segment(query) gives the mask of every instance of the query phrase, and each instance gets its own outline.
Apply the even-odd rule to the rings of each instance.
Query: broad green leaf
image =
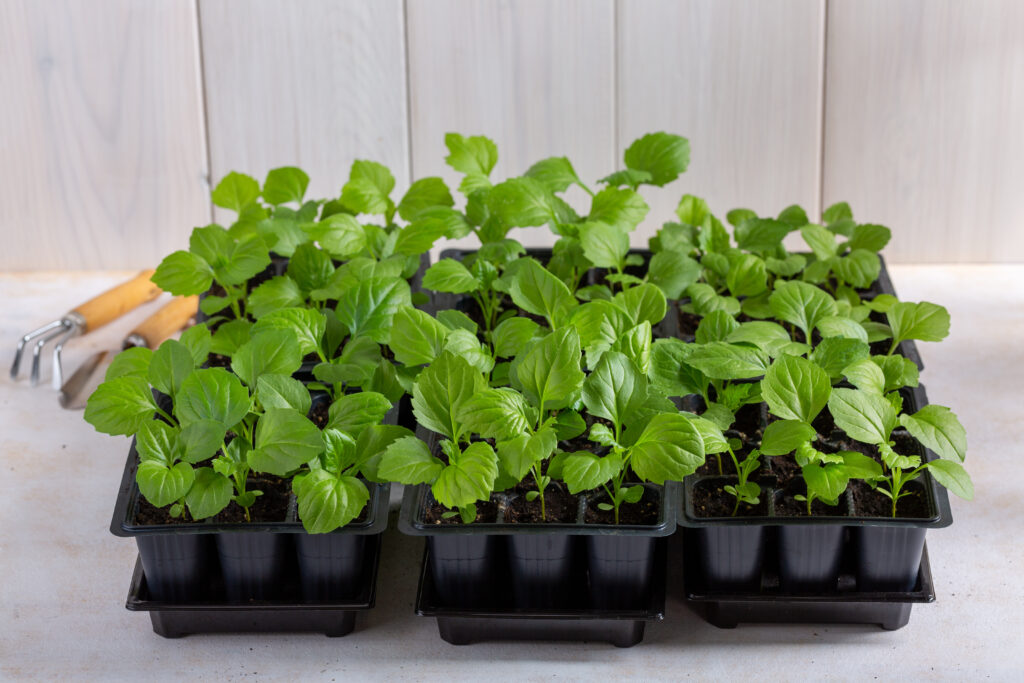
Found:
[[[580,451],[571,454],[566,457],[563,464],[562,478],[568,486],[571,494],[577,494],[584,491],[594,490],[606,483],[622,469],[622,457],[614,451],[602,457],[584,451]]]
[[[395,254],[415,256],[429,251],[439,239],[447,234],[449,227],[445,222],[430,218],[422,220],[418,219],[406,227],[400,230],[395,241],[393,250]]]
[[[764,261],[760,258],[751,254],[739,254],[737,257],[730,259],[730,266],[726,280],[728,289],[733,296],[737,297],[758,295],[767,289],[767,274]]]
[[[211,287],[213,280],[213,273],[211,268],[205,260],[187,251],[175,251],[163,259],[152,277],[152,281],[163,290],[175,295],[188,296],[201,294]]]
[[[231,320],[221,324],[213,335],[210,348],[210,352],[226,356],[232,356],[242,344],[249,340],[252,323],[246,320]]]
[[[882,394],[885,390],[885,375],[881,368],[869,358],[857,361],[844,368],[842,372],[849,382],[859,389],[871,393]]]
[[[270,331],[284,331],[289,334],[288,339],[290,344],[293,338],[298,345],[299,354],[303,356],[317,352],[321,345],[321,341],[325,333],[327,323],[325,315],[318,310],[298,307],[279,309],[266,314],[257,321],[252,328],[251,333],[254,339]],[[283,341],[286,337],[275,337]]]
[[[509,294],[516,305],[530,313],[545,317],[553,328],[558,327],[564,320],[568,312],[576,306],[576,301],[566,284],[531,259],[524,259],[517,270],[509,288]]]
[[[195,361],[189,349],[179,341],[173,339],[169,339],[164,341],[153,354],[148,370],[148,379],[150,384],[158,390],[172,397],[176,395],[183,381],[195,368]]]
[[[269,408],[260,417],[256,427],[255,440],[255,449],[248,453],[249,464],[255,471],[284,476],[316,457],[324,448],[323,434],[305,415],[293,409]]]
[[[575,327],[568,326],[553,332],[535,344],[519,363],[514,384],[520,389],[533,406],[540,408],[542,412],[568,407],[575,399],[582,386],[585,376],[580,366],[581,352],[579,336]]]
[[[636,228],[647,215],[649,208],[643,197],[633,190],[608,187],[593,196],[590,212],[587,218],[589,222],[602,222],[627,233]]]
[[[823,220],[827,223],[832,223],[844,219],[853,219],[852,211],[848,203],[844,202],[838,202],[825,209],[822,215]]]
[[[792,231],[793,227],[785,223],[771,219],[754,218],[745,221],[736,227],[735,235],[738,247],[744,250],[760,254],[764,254],[774,250],[781,245],[783,238]]]
[[[408,306],[399,308],[394,315],[388,343],[396,359],[403,364],[408,366],[423,365],[432,362],[443,349],[446,337],[450,331],[442,324],[428,314],[412,307]]]
[[[698,262],[686,255],[673,251],[661,251],[653,255],[649,264],[648,275],[649,281],[660,288],[668,299],[679,299],[687,287],[696,282],[701,277],[701,268]]]
[[[485,388],[485,382],[480,372],[474,368],[464,359],[444,351],[439,357],[420,374],[413,388],[412,396],[412,404],[417,421],[424,427],[453,439],[457,439],[463,432],[463,428],[457,418],[467,400]]]
[[[660,187],[674,180],[687,169],[690,157],[689,141],[685,138],[664,132],[646,134],[632,143],[625,151],[624,160],[628,169],[645,172],[651,174],[650,184]]]
[[[181,446],[181,460],[194,464],[201,462],[215,455],[221,448],[224,442],[228,427],[214,420],[207,419],[192,422],[182,428],[177,436]]]
[[[727,341],[730,334],[739,329],[740,325],[732,316],[724,311],[718,310],[702,318],[695,333],[695,339],[698,344],[704,344],[717,341]]]
[[[136,437],[136,448],[141,462],[151,461],[170,466],[182,459],[183,449],[177,429],[160,420],[148,420],[140,429]]]
[[[868,288],[878,278],[881,266],[879,256],[874,252],[861,249],[856,249],[848,254],[835,260],[832,266],[832,271],[840,281],[859,288]]]
[[[631,328],[619,337],[612,346],[612,350],[621,352],[629,358],[644,375],[650,374],[651,365],[652,331],[650,322],[646,320]]]
[[[397,208],[399,215],[407,221],[414,221],[423,210],[437,206],[450,207],[454,205],[454,201],[444,181],[439,177],[427,177],[414,181],[401,200]]]
[[[891,238],[891,230],[885,226],[873,224],[862,224],[855,227],[849,240],[846,245],[852,250],[856,250],[861,249],[876,253],[879,252],[887,245]]]
[[[104,379],[108,381],[120,377],[134,376],[146,380],[148,376],[148,369],[154,352],[146,347],[131,347],[116,354],[106,371]]]
[[[870,360],[879,366],[885,376],[885,392],[889,392],[905,386],[916,387],[919,382],[919,371],[916,365],[908,359],[900,356],[872,356]]]
[[[385,214],[393,210],[393,204],[389,196],[395,185],[395,179],[386,167],[376,162],[363,160],[357,160],[352,163],[349,179],[342,189],[341,202],[345,207],[358,214]]]
[[[847,317],[835,316],[828,316],[817,321],[816,328],[823,338],[838,337],[858,340],[868,343],[868,334],[864,327],[859,323]]]
[[[809,222],[806,212],[803,208],[795,204],[787,207],[781,211],[778,217],[779,221],[789,224],[795,228],[799,228],[808,224]]]
[[[581,244],[587,259],[597,267],[622,269],[626,255],[629,249],[629,235],[620,228],[601,222],[588,221],[579,227]]]
[[[192,466],[181,462],[171,466],[151,460],[140,463],[136,473],[136,482],[142,495],[155,507],[163,507],[176,502],[185,496],[193,484],[195,476]]]
[[[972,500],[974,495],[974,488],[971,479],[961,464],[951,460],[941,459],[928,462],[928,468],[935,480],[956,495],[966,500]]]
[[[296,490],[299,517],[305,530],[310,534],[327,533],[346,525],[359,516],[369,499],[369,492],[365,484],[354,476],[337,476],[322,470],[313,470],[303,478],[301,485]]]
[[[880,395],[854,389],[838,388],[833,391],[827,404],[837,426],[853,438],[869,444],[883,444],[888,442],[892,430],[897,423],[896,412],[890,402]]]
[[[194,520],[199,520],[214,516],[226,507],[231,502],[234,490],[230,479],[209,467],[203,467],[194,470],[194,481],[185,497],[185,501],[191,516]]]
[[[742,323],[728,334],[725,341],[735,344],[749,344],[758,348],[773,357],[779,356],[782,348],[791,343],[789,333],[782,326],[777,323],[766,321],[751,321]]]
[[[330,282],[335,270],[329,254],[309,242],[298,246],[290,259],[287,270],[287,275],[296,282],[301,290],[306,293],[326,287]]]
[[[195,365],[200,366],[206,363],[212,346],[212,335],[208,326],[204,323],[197,323],[186,329],[181,333],[179,340],[188,350],[192,356]]]
[[[819,225],[810,224],[799,229],[804,240],[811,248],[816,258],[820,261],[826,261],[836,256],[837,246],[835,235],[826,228]]]
[[[566,157],[552,157],[538,162],[533,165],[526,171],[525,175],[537,180],[547,187],[551,192],[564,192],[571,184],[582,184],[570,162]]]
[[[487,205],[492,215],[498,219],[502,225],[510,227],[523,227],[538,226],[557,221],[554,197],[550,190],[539,181],[528,177],[521,177],[507,180],[493,187],[488,194]]]
[[[358,437],[362,430],[370,426],[381,423],[393,406],[384,395],[375,392],[363,391],[361,392],[339,396],[330,406],[327,427],[343,431],[354,437]]]
[[[764,375],[771,361],[766,354],[758,349],[721,342],[711,342],[706,344],[699,345],[690,354],[685,362],[710,378],[730,380],[752,378]]]
[[[267,329],[254,335],[236,351],[232,358],[231,369],[248,386],[254,388],[260,375],[267,373],[291,375],[301,367],[303,355],[294,332],[288,329]]]
[[[702,374],[686,365],[685,361],[697,346],[693,344],[687,344],[677,339],[658,339],[653,342],[650,378],[657,392],[667,396],[682,396],[700,393],[708,381]]]
[[[258,182],[250,176],[235,172],[231,172],[223,177],[211,194],[212,202],[217,206],[233,210],[240,213],[244,207],[258,198],[260,191]]]
[[[727,212],[726,217],[728,222],[735,227],[737,227],[746,221],[749,220],[758,218],[757,213],[753,210],[741,208],[737,208]]]
[[[639,417],[640,410],[648,398],[648,382],[645,376],[640,373],[631,360],[621,353],[611,351],[604,354],[594,370],[583,383],[582,394],[583,403],[592,415],[610,420],[616,425],[628,424]]]
[[[654,285],[649,283],[644,283],[630,288],[615,295],[612,303],[628,315],[634,325],[647,320],[652,326],[662,322],[667,312],[667,304],[664,292]]]
[[[423,287],[430,290],[453,293],[467,293],[479,288],[481,284],[460,261],[449,258],[445,258],[430,266],[423,276]]]
[[[249,411],[251,404],[249,393],[236,376],[221,368],[209,368],[194,371],[183,381],[175,401],[175,412],[183,427],[193,422],[203,420],[214,420],[229,428],[241,421]]]
[[[99,432],[112,435],[132,435],[139,431],[142,426],[153,417],[156,405],[148,382],[139,376],[125,375],[102,382],[88,398],[85,413],[85,420]]]
[[[459,456],[457,462],[449,464],[438,476],[432,487],[432,492],[436,500],[447,507],[452,508],[468,505],[480,500],[488,499],[498,474],[497,457],[490,445],[485,442],[473,442]]]
[[[631,456],[630,466],[640,479],[662,484],[666,481],[681,481],[704,463],[705,453],[703,441],[697,427],[687,417],[677,414],[656,414],[648,423],[630,450]]]
[[[769,423],[763,434],[760,450],[763,455],[772,456],[789,454],[802,444],[813,440],[816,436],[815,430],[809,423],[796,419],[785,419]]]
[[[953,412],[947,407],[932,404],[924,407],[913,414],[900,414],[899,421],[917,440],[944,459],[963,462],[966,456],[967,442],[965,429]]]
[[[527,405],[521,394],[511,389],[502,388],[498,389],[488,389],[477,393],[462,403],[457,417],[470,431],[486,438],[491,438],[501,441],[516,437],[526,432],[531,426],[527,413]]]
[[[263,188],[263,197],[266,202],[275,206],[289,202],[302,203],[309,181],[308,175],[300,169],[295,167],[283,167],[269,170]]]
[[[307,233],[316,240],[320,247],[333,257],[340,259],[347,259],[357,255],[367,247],[367,234],[364,228],[352,215],[345,213],[336,213],[319,222],[306,227]]]
[[[823,369],[810,361],[797,356],[784,355],[776,359],[766,373],[761,382],[761,394],[773,414],[786,420],[800,420],[810,424],[829,401],[832,390],[829,376]]]
[[[829,464],[821,465],[814,463],[802,467],[802,475],[807,487],[808,494],[827,502],[836,501],[848,487],[849,477],[845,467],[839,464]]]
[[[597,181],[613,187],[628,186],[634,187],[643,183],[648,183],[652,180],[653,176],[649,173],[645,171],[639,171],[631,169],[624,169],[613,173]]]
[[[307,414],[310,410],[311,400],[309,390],[299,381],[288,375],[276,374],[262,374],[257,378],[256,389],[256,399],[263,408],[291,408],[303,414]]]
[[[489,175],[498,159],[498,153],[495,143],[486,137],[482,136],[473,136],[465,137],[456,133],[446,133],[445,138],[445,143],[449,153],[445,160],[447,164],[456,170],[466,174],[478,174],[485,177]]]
[[[535,337],[540,329],[539,325],[529,318],[513,317],[503,321],[496,326],[492,334],[495,355],[499,357],[511,357],[519,353],[529,341]]]
[[[862,453],[850,451],[840,451],[837,455],[842,456],[844,469],[849,479],[861,479],[869,482],[881,479],[883,475],[881,464],[874,459]]]
[[[826,371],[831,378],[836,379],[842,377],[843,370],[856,361],[865,360],[869,357],[869,348],[867,342],[859,340],[840,337],[829,337],[822,340],[809,356],[812,361]]]
[[[381,479],[409,485],[434,482],[446,465],[432,454],[426,444],[415,436],[407,436],[396,440],[387,447],[380,461],[377,474]]]
[[[782,259],[769,256],[765,260],[766,269],[773,274],[784,277],[791,277],[801,272],[806,267],[806,259],[803,255],[797,254],[790,254]]]
[[[387,343],[394,314],[404,306],[411,306],[411,294],[408,282],[394,278],[371,278],[345,289],[340,298],[336,311],[338,319],[349,331],[352,336],[367,336],[381,344]]]
[[[820,320],[827,317],[837,315],[838,311],[835,300],[827,293],[815,286],[804,282],[790,281],[779,283],[769,298],[769,304],[775,316],[780,320],[791,323],[803,331],[805,335],[805,341],[810,342],[811,332]]]
[[[292,278],[285,276],[277,276],[259,285],[249,296],[247,303],[247,312],[257,319],[278,309],[302,306],[304,302],[302,290]]]
[[[907,302],[899,302],[892,305],[886,316],[893,333],[894,340],[902,341],[910,339],[935,342],[943,340],[949,334],[950,318],[948,311],[944,307],[928,302],[913,303]]]
[[[471,318],[461,311],[450,309],[436,311],[436,320],[449,330],[455,330],[460,329],[465,330],[475,335],[478,331],[478,326]]]
[[[490,373],[494,366],[494,360],[489,349],[482,344],[475,334],[463,329],[448,331],[443,350],[463,358],[479,371],[485,374]]]
[[[719,296],[713,287],[705,283],[696,283],[686,288],[686,293],[690,298],[692,311],[698,315],[705,316],[716,310],[722,310],[732,315],[737,315],[741,309],[739,301],[734,297]]]
[[[684,194],[680,200],[675,211],[681,222],[691,226],[701,226],[707,218],[711,215],[710,208],[705,200],[690,194]]]
[[[555,449],[557,442],[557,436],[552,428],[544,428],[533,434],[522,434],[508,440],[499,442],[497,455],[503,469],[517,482],[522,480],[534,465],[550,457]]]

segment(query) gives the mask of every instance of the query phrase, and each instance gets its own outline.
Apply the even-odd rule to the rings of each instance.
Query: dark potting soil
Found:
[[[593,425],[599,423],[604,425],[610,429],[614,429],[612,423],[608,420],[588,414],[583,414],[584,420],[586,424],[586,428],[583,433],[567,441],[560,442],[559,448],[565,452],[588,451],[597,455],[603,455],[608,451],[607,447],[601,446],[589,440],[589,432]]]
[[[310,410],[309,419],[321,430],[325,428],[329,420],[329,414],[330,402],[325,400],[314,402]]]
[[[779,492],[774,503],[774,512],[775,516],[794,517],[807,516],[807,506],[806,501],[799,501],[795,499],[794,494]],[[848,509],[845,495],[839,497],[837,506],[830,506],[817,499],[812,502],[811,509],[812,516],[847,516]]]
[[[853,497],[854,511],[855,516],[876,517],[892,517],[892,502],[889,497],[862,481],[852,481],[850,485],[850,490]],[[905,483],[903,491],[912,491],[897,502],[897,518],[924,519],[931,517],[926,497],[920,487],[909,488]]]
[[[694,513],[701,518],[732,517],[736,499],[722,488],[729,482],[723,481],[704,481],[699,483],[693,488],[694,496]],[[763,490],[757,505],[740,504],[735,516],[746,517],[767,517],[768,511],[766,494]]]
[[[189,524],[194,524],[195,520],[188,516],[187,511],[181,517],[171,517],[169,513],[169,507],[159,508],[155,507],[144,498],[140,496],[134,519],[132,525],[155,526]]]
[[[731,458],[727,452],[716,454],[708,454],[705,458],[705,463],[695,470],[695,474],[702,475],[719,475],[736,476],[736,469]],[[721,464],[721,471],[719,471],[719,461]]]
[[[802,470],[792,455],[784,455],[782,456],[771,456],[765,457],[769,465],[770,473],[774,475],[778,486],[785,488],[791,481],[798,480],[802,477]]]
[[[693,313],[685,312],[677,307],[679,336],[693,338],[703,317]]]
[[[263,492],[249,509],[251,522],[281,522],[286,521],[291,492],[290,481],[273,475],[266,474],[259,477],[250,479],[247,485],[247,490],[259,490]],[[212,519],[217,523],[246,523],[245,510],[236,504],[230,505]]]
[[[207,367],[215,368],[216,367],[230,369],[231,363],[231,358],[225,355],[214,353],[210,353],[207,360]]]
[[[463,525],[461,517],[458,513],[445,518],[444,514],[452,511],[435,501],[426,510],[424,514],[424,521],[429,524],[438,525]],[[494,500],[476,502],[477,516],[474,523],[495,523],[497,519],[499,506]]]
[[[541,502],[539,497],[529,502],[525,496],[528,491],[534,490],[532,474],[526,479],[515,488],[519,495],[508,504],[505,511],[505,521],[512,523],[574,523],[577,518],[579,502],[579,497],[571,494],[565,489],[557,485],[551,485],[546,489],[544,497],[546,517],[541,515]]]
[[[645,496],[636,504],[623,503],[620,507],[619,514],[619,525],[654,525],[658,524],[659,510],[658,502],[655,497],[649,493],[645,492]],[[615,525],[614,510],[602,510],[596,506],[602,502],[607,502],[603,496],[589,500],[585,513],[584,520],[586,524]]]

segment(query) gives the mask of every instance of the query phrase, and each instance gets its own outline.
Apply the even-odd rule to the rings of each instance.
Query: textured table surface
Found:
[[[954,526],[929,533],[928,542],[938,602],[915,607],[909,625],[896,633],[865,626],[742,626],[734,630],[716,630],[690,611],[671,587],[665,621],[649,625],[644,643],[626,651],[598,643],[495,643],[456,647],[440,641],[434,621],[414,616],[413,607],[422,541],[390,531],[385,536],[376,608],[359,620],[356,632],[340,640],[314,635],[206,635],[168,641],[152,633],[147,614],[126,612],[124,602],[136,553],[132,541],[113,537],[107,530],[128,441],[98,434],[82,420],[81,413],[62,410],[48,385],[32,389],[25,378],[13,383],[6,373],[17,337],[125,277],[128,273],[0,275],[0,344],[4,350],[0,392],[0,674],[1,678],[187,680],[203,677],[311,680],[362,680],[601,679],[838,680],[891,679],[1024,680],[1024,547],[1019,538],[1024,507],[1013,467],[1024,463],[1020,437],[1024,347],[1024,266],[892,266],[893,282],[904,300],[929,300],[947,305],[953,320],[951,336],[942,344],[919,344],[926,368],[921,377],[933,402],[951,406],[967,427],[970,447],[967,464],[978,493],[974,503],[953,499]],[[67,346],[66,362],[72,368],[92,350],[115,344],[148,311],[143,309]]]

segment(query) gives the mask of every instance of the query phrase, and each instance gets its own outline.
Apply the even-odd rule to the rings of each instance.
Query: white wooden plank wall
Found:
[[[900,0],[846,0],[829,4],[823,196],[826,204],[842,198],[851,202],[856,219],[891,225],[895,235],[886,253],[891,260],[907,262],[1018,262],[1024,260],[1024,3],[1017,0]]]
[[[0,5],[0,270],[140,267],[185,244],[191,227],[210,221],[209,184],[234,168],[262,178],[271,167],[295,163],[311,173],[310,195],[336,195],[354,158],[374,158],[393,169],[400,193],[413,177],[441,174],[455,189],[456,177],[444,164],[444,132],[486,133],[499,143],[497,178],[520,173],[540,157],[569,155],[583,179],[592,181],[618,166],[628,143],[645,132],[662,129],[690,137],[693,153],[689,172],[666,189],[645,190],[653,211],[634,242],[641,246],[687,192],[705,197],[719,215],[740,204],[770,214],[795,201],[815,216],[821,205],[848,198],[858,218],[889,224],[897,236],[887,253],[892,261],[1024,261],[1024,61],[1024,4],[1014,0],[630,0],[246,0],[7,0]],[[523,236],[535,244],[551,242],[545,230]],[[579,192],[569,198],[586,211],[585,197]]]
[[[70,0],[4,0],[0,10],[0,270],[124,268],[147,266],[185,243],[193,225],[210,221],[194,3],[177,0],[97,0],[87,3]]]

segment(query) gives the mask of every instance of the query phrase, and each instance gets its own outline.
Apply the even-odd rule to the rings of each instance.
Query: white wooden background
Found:
[[[443,163],[445,131],[489,134],[499,145],[497,176],[520,173],[541,157],[567,154],[586,181],[613,170],[629,142],[647,131],[668,130],[691,138],[691,170],[665,190],[646,192],[653,211],[635,238],[642,245],[686,191],[706,197],[717,213],[742,205],[767,214],[798,202],[813,216],[833,201],[848,199],[858,219],[891,225],[890,261],[1024,261],[1024,3],[1012,0],[374,0],[0,0],[0,270],[143,267],[185,244],[191,228],[218,218],[208,200],[209,184],[234,168],[261,177],[271,167],[294,163],[311,172],[311,194],[337,194],[354,158],[374,158],[393,169],[400,193],[412,178],[436,174],[455,179]]]

